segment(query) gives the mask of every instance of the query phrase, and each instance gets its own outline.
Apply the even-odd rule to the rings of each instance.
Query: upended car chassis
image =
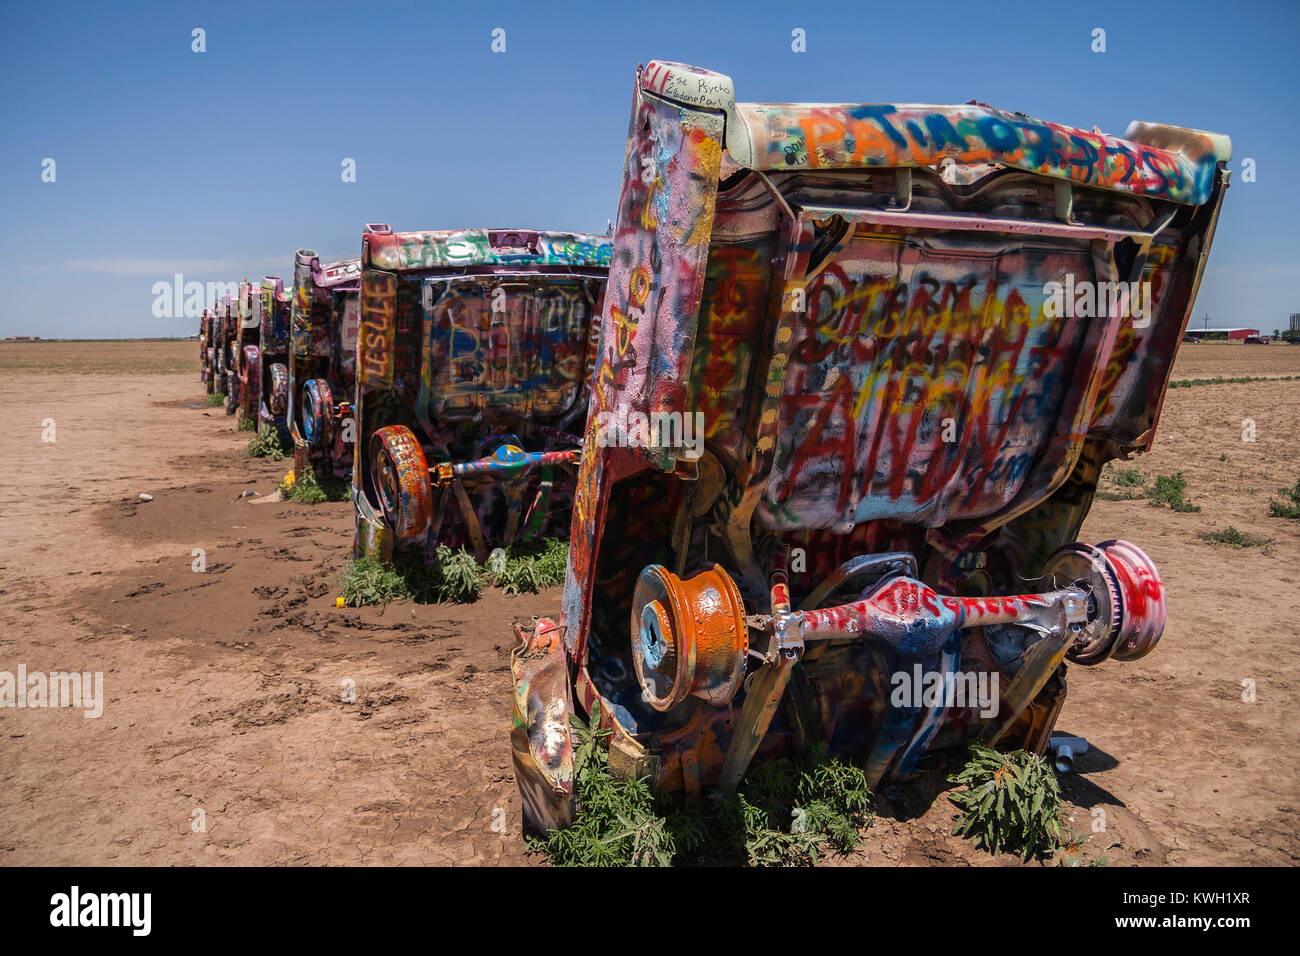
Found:
[[[294,446],[294,470],[299,476],[309,469],[318,477],[351,480],[355,424],[353,420],[356,350],[361,266],[359,257],[323,265],[314,249],[299,249],[296,254],[291,319],[291,342],[284,403],[289,430]]]
[[[493,549],[541,537],[567,536],[572,492],[601,295],[608,268],[610,244],[605,236],[512,229],[395,233],[385,223],[368,226],[363,245],[356,401],[358,454],[353,468],[357,555],[391,558],[398,551],[435,563],[440,546],[468,547],[481,563]]]
[[[1093,547],[1075,542],[1105,462],[1149,449],[1177,345],[1189,318],[1227,180],[1228,138],[1155,124],[1133,124],[1123,140],[980,107],[736,103],[729,77],[657,61],[638,73],[597,365],[578,478],[562,617],[515,626],[513,756],[528,826],[542,830],[571,823],[575,807],[571,714],[599,712],[615,773],[648,777],[657,789],[698,794],[707,786],[736,787],[755,758],[846,753],[863,760],[869,785],[915,773],[923,753],[974,739],[1044,751],[1065,698],[1065,662],[1135,661],[1151,651],[1165,629],[1165,592],[1155,564],[1135,545],[1114,539]],[[1153,290],[1141,317],[1130,302],[1113,302],[1095,316],[1053,314],[1049,288],[1140,282]],[[699,410],[704,420],[702,455],[646,438],[645,424]],[[961,693],[980,677],[991,680],[992,700]]]

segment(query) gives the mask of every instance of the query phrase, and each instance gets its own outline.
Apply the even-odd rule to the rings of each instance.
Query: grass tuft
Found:
[[[1184,497],[1187,486],[1187,482],[1181,471],[1172,475],[1158,475],[1154,484],[1144,490],[1152,507],[1168,506],[1173,511],[1183,513],[1194,513],[1202,511],[1200,506],[1192,504]]]
[[[1238,549],[1253,547],[1261,547],[1267,551],[1274,539],[1266,538],[1240,531],[1230,524],[1227,528],[1216,531],[1208,531],[1199,533],[1200,538],[1212,544],[1221,545]]]
[[[282,499],[288,501],[297,501],[309,504],[316,504],[324,502],[337,502],[350,500],[351,494],[350,484],[338,479],[317,480],[309,464],[300,475],[295,476],[294,481],[284,480],[278,487]]]
[[[398,599],[409,599],[412,595],[403,575],[387,564],[369,557],[362,557],[349,562],[341,578],[341,596],[345,606],[356,607],[368,605],[385,604]]]
[[[438,547],[435,560],[428,564],[418,556],[399,558],[395,565],[381,564],[368,558],[350,562],[343,576],[345,605],[353,607],[404,599],[422,603],[469,603],[477,600],[486,587],[497,586],[510,595],[537,590],[563,583],[568,554],[568,542],[558,539],[545,539],[521,544],[493,552],[486,565],[480,566],[465,548]],[[375,564],[387,571],[383,587],[369,587],[376,573]],[[360,583],[349,590],[348,584],[355,576]],[[290,486],[282,485],[281,491],[299,486],[301,479]]]
[[[1136,466],[1114,468],[1108,464],[1102,476],[1110,482],[1116,490],[1100,488],[1094,493],[1097,499],[1107,501],[1117,501],[1136,500],[1145,496],[1141,489],[1144,479],[1140,469]]]
[[[206,404],[209,406],[218,406],[224,404],[225,396],[223,393],[217,392],[206,395]]]
[[[417,573],[429,573],[429,580],[423,599],[439,603],[469,603],[479,599],[484,583],[481,571],[473,556],[463,548],[455,550],[442,546],[437,549],[437,563],[431,568],[422,562],[415,566]]]
[[[574,825],[529,841],[559,866],[662,866],[687,864],[814,865],[829,852],[847,853],[860,842],[860,830],[870,825],[872,796],[860,769],[837,759],[801,766],[785,760],[756,765],[735,795],[712,790],[701,802],[690,803],[677,796],[654,796],[647,781],[614,778],[608,767],[607,731],[599,729],[600,710],[597,702],[589,722],[571,716],[574,737],[577,810]]]
[[[1271,516],[1289,519],[1300,519],[1300,478],[1291,488],[1280,488],[1279,493],[1284,496],[1284,500],[1279,502],[1271,498],[1269,504]]]
[[[1132,466],[1125,468],[1118,468],[1114,474],[1114,483],[1121,487],[1141,487],[1143,483],[1144,479],[1140,469],[1136,466]]]
[[[250,457],[268,458],[274,461],[285,459],[285,451],[281,443],[278,430],[274,428],[266,428],[249,441],[246,454]]]
[[[540,540],[516,544],[502,551],[494,552],[487,562],[486,569],[488,581],[508,594],[535,593],[542,588],[556,586],[563,583],[568,559],[568,543],[560,539],[542,539]]]

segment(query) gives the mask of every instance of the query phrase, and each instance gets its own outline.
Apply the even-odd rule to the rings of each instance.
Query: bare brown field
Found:
[[[191,372],[198,374],[198,340],[123,340],[119,341],[76,341],[0,342],[0,373],[23,372],[48,375],[79,374],[144,375]]]
[[[351,536],[351,504],[257,503],[239,492],[271,493],[288,465],[242,458],[247,438],[219,408],[206,408],[197,372],[196,342],[0,343],[0,397],[10,450],[0,461],[0,669],[103,671],[107,701],[99,720],[68,710],[0,709],[0,864],[535,864],[523,841],[509,749],[510,623],[558,610],[558,590],[510,598],[494,593],[474,605],[337,609],[333,599]],[[1140,501],[1097,501],[1083,528],[1087,542],[1121,536],[1139,543],[1159,564],[1168,589],[1170,621],[1160,648],[1140,662],[1070,669],[1070,695],[1058,729],[1087,737],[1093,748],[1062,783],[1076,829],[1087,832],[1099,808],[1107,825],[1084,849],[1115,864],[1293,864],[1300,855],[1296,819],[1299,660],[1292,622],[1300,618],[1300,522],[1268,517],[1268,498],[1300,477],[1300,381],[1171,389],[1153,452],[1133,462],[1147,479],[1182,471],[1199,513],[1181,514]],[[879,818],[848,865],[1006,864],[949,835],[954,815],[939,772],[879,793]],[[1300,346],[1188,345],[1179,354],[1175,378],[1300,375]],[[1198,534],[1230,525],[1272,541],[1266,548],[1228,549],[1203,541]],[[58,441],[42,442],[42,421],[53,418]],[[1243,418],[1255,422],[1255,442],[1242,441]],[[345,681],[355,682],[357,702],[340,700]],[[206,572],[193,571],[194,548],[205,551]],[[1244,680],[1256,683],[1255,702],[1241,699]]]
[[[1300,374],[1300,346],[1275,343],[1267,345],[1252,345],[1216,343],[1182,344],[1175,361],[1173,380],[1224,377],[1245,377],[1286,376]]]

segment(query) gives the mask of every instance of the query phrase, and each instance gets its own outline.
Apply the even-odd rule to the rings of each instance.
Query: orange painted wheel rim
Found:
[[[634,594],[631,619],[631,639],[634,665],[645,701],[658,711],[668,711],[692,695],[715,704],[727,703],[739,689],[749,644],[743,599],[735,583],[718,564],[683,580],[660,565],[649,565],[640,574]]]

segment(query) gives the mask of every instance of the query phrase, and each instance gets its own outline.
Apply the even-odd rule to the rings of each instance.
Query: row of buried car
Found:
[[[528,824],[562,827],[575,813],[570,714],[599,712],[616,773],[647,775],[660,790],[735,787],[755,759],[848,753],[863,761],[870,783],[911,775],[925,752],[975,739],[1044,752],[1066,696],[1065,664],[1139,659],[1154,648],[1165,626],[1165,592],[1154,563],[1133,543],[1075,541],[1106,462],[1148,450],[1209,250],[1229,173],[1227,136],[1137,122],[1120,139],[980,106],[737,104],[729,77],[680,64],[656,61],[638,72],[613,235],[517,230],[400,233],[368,226],[359,259],[327,266],[299,251],[292,290],[276,278],[245,286],[204,320],[205,381],[244,414],[292,436],[296,466],[352,480],[358,556],[436,558],[441,543],[477,554],[535,536],[567,537],[570,548],[560,616],[515,629],[513,753]],[[1100,307],[1074,291],[1119,287],[1146,292],[1144,315],[1114,295]],[[998,681],[991,708],[966,695],[974,679]]]

